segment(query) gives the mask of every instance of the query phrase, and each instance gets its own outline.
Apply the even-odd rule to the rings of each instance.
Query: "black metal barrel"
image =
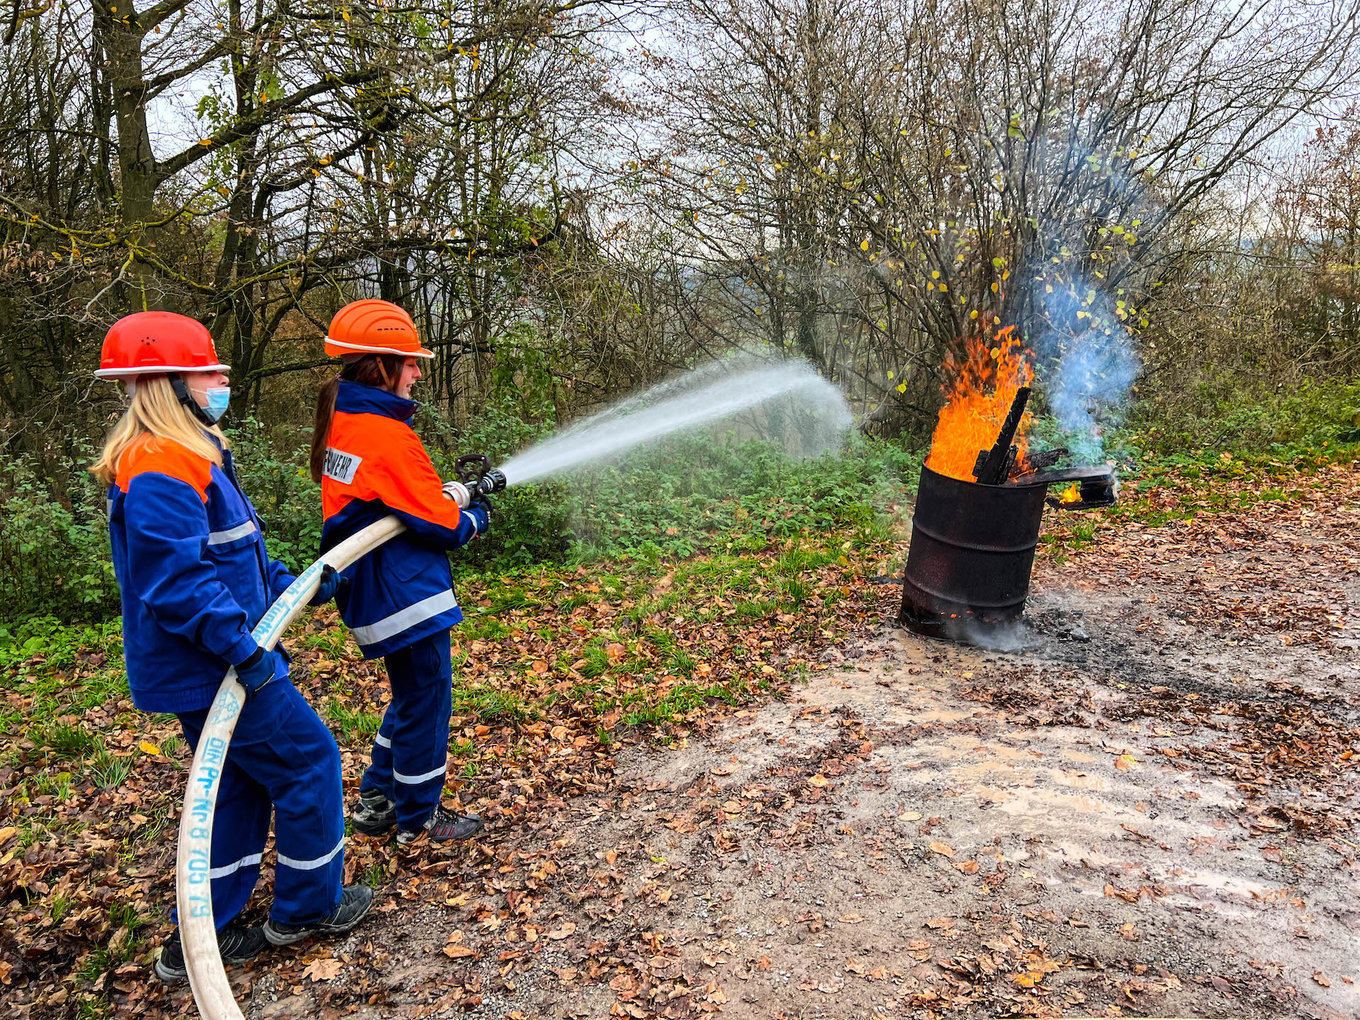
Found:
[[[925,634],[950,630],[952,624],[970,620],[984,625],[1018,618],[1023,613],[1048,485],[989,485],[951,478],[923,466],[913,518],[912,536],[905,571],[900,622]]]

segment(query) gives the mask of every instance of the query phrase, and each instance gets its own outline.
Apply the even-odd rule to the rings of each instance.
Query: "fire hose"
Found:
[[[245,1020],[232,994],[218,948],[211,893],[211,846],[216,801],[227,750],[244,703],[245,693],[233,667],[227,672],[212,703],[190,767],[179,827],[176,867],[176,900],[183,951],[192,992],[203,1020]],[[251,633],[257,644],[271,651],[291,623],[317,592],[323,568],[327,565],[340,572],[405,529],[405,525],[393,515],[377,521],[336,545],[299,575],[267,611]],[[459,479],[449,497],[465,508],[473,497],[505,489],[506,479],[483,454],[472,454],[457,460]]]
[[[194,997],[204,1020],[245,1020],[234,998],[218,950],[211,894],[211,845],[216,800],[226,753],[244,702],[245,691],[232,668],[226,673],[211,707],[190,768],[179,828],[176,869],[176,898],[184,959]],[[406,528],[396,517],[386,517],[351,536],[308,567],[269,608],[251,634],[263,648],[271,651],[289,625],[317,591],[325,564],[340,571]]]

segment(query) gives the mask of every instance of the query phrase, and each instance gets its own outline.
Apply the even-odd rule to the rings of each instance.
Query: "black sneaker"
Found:
[[[377,790],[361,791],[358,805],[351,817],[354,831],[367,835],[379,835],[388,831],[396,825],[396,803]]]
[[[438,805],[420,830],[400,830],[397,835],[397,843],[404,846],[413,842],[423,833],[428,833],[430,840],[436,842],[468,839],[484,829],[484,821],[478,816],[449,811]]]
[[[233,922],[217,932],[218,949],[223,965],[229,965],[242,963],[257,957],[267,944],[265,937],[259,927],[242,925]],[[154,966],[155,973],[160,979],[168,983],[184,981],[188,976],[179,929],[177,927],[162,948],[161,953]]]
[[[292,924],[267,920],[262,927],[264,937],[273,946],[283,946],[295,943],[314,935],[334,935],[348,932],[358,925],[368,913],[374,902],[374,891],[366,885],[357,884],[344,887],[340,903],[330,914],[316,921],[299,924]]]

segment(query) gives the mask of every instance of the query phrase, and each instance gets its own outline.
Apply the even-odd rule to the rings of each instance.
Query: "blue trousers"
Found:
[[[210,863],[214,919],[219,930],[242,912],[257,883],[272,810],[277,858],[271,919],[283,923],[306,923],[328,915],[340,902],[344,859],[344,813],[339,752],[332,734],[288,680],[275,680],[245,703],[227,751],[214,814]],[[187,741],[196,749],[209,709],[177,714]]]
[[[398,828],[420,830],[440,801],[446,776],[452,675],[449,629],[444,629],[384,657],[392,694],[372,749],[371,763],[361,781],[361,792],[376,790],[395,802]]]

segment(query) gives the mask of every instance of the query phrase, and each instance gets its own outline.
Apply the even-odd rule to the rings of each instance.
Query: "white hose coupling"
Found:
[[[468,487],[460,481],[452,480],[444,483],[442,489],[445,496],[455,502],[461,509],[465,509],[470,505],[472,494]]]

